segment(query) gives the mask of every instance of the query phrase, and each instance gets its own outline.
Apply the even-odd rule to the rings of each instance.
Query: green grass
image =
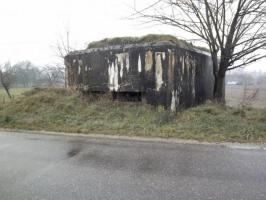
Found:
[[[176,44],[180,46],[183,46],[195,48],[206,51],[208,51],[209,50],[203,47],[197,47],[189,43],[184,40],[181,40],[172,35],[162,34],[149,34],[141,37],[123,37],[107,38],[103,39],[103,40],[91,42],[88,46],[87,49],[94,48],[99,48],[116,45],[120,45],[135,44],[147,43],[163,41],[171,41]]]
[[[11,87],[10,92],[13,98],[16,98],[20,96],[25,92],[31,89],[27,88],[12,88]],[[5,101],[10,101],[9,97],[8,96],[3,88],[0,88],[0,103],[7,102]]]
[[[232,108],[210,103],[193,108],[188,109],[182,112],[175,114],[164,111],[161,107],[157,108],[147,105],[139,103],[119,102],[110,100],[106,97],[95,97],[89,96],[85,98],[78,95],[62,89],[36,89],[27,92],[23,95],[9,102],[0,105],[0,127],[5,128],[10,128],[34,130],[41,130],[80,133],[109,134],[133,136],[158,137],[167,138],[193,139],[201,141],[214,141],[219,142],[223,141],[232,142],[266,142],[266,110]]]

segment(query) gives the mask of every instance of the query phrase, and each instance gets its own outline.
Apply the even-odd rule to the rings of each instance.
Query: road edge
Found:
[[[266,143],[242,143],[220,142],[207,142],[194,140],[190,140],[174,138],[168,138],[150,137],[128,136],[117,135],[97,134],[90,133],[86,134],[82,133],[71,133],[61,132],[43,131],[45,130],[38,131],[34,130],[14,129],[8,129],[0,128],[0,133],[2,132],[33,134],[50,135],[59,136],[80,137],[91,138],[96,139],[100,139],[121,140],[128,141],[149,142],[156,142],[174,144],[202,145],[209,146],[214,146],[225,147],[235,149],[256,150],[265,150],[266,152]]]

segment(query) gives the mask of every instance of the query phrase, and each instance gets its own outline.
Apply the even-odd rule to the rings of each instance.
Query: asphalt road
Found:
[[[171,199],[198,200],[220,199],[233,200],[243,199],[252,200],[266,200],[266,150],[244,150],[215,146],[179,144],[171,144],[155,142],[143,142],[103,139],[96,139],[80,137],[56,136],[0,132],[0,200],[12,200],[51,199],[58,200],[78,199],[99,200],[129,200],[148,199],[157,200]]]

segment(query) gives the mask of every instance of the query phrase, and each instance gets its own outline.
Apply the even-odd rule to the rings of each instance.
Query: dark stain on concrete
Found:
[[[68,157],[73,157],[80,153],[81,149],[82,148],[74,148],[70,150],[67,152]]]

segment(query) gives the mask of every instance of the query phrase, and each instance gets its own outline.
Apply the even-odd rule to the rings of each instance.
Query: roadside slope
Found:
[[[201,141],[230,142],[241,142],[245,143],[256,142],[266,142],[266,110],[232,108],[208,103],[204,105],[186,110],[176,114],[169,113],[160,107],[156,109],[148,105],[132,102],[122,102],[112,101],[107,97],[91,97],[93,96],[82,97],[77,94],[61,89],[35,89],[25,93],[23,96],[0,105],[0,127],[3,128],[34,130],[40,130],[77,133],[87,133],[115,135],[137,136],[188,139],[192,139]]]

